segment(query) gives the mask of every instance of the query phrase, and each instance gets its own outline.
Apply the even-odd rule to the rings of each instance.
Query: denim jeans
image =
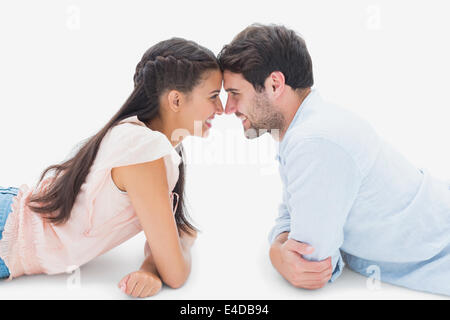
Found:
[[[11,206],[13,198],[18,194],[19,189],[15,187],[11,187],[7,188],[0,187],[0,238],[1,240],[6,221],[8,216],[11,211]],[[0,278],[7,278],[10,274],[8,269],[4,262],[0,256]]]

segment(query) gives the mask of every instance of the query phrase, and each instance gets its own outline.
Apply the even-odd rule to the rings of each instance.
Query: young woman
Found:
[[[143,230],[146,236],[145,259],[139,271],[128,274],[119,283],[119,287],[126,293],[135,297],[146,297],[156,294],[164,283],[173,288],[181,287],[190,273],[190,249],[196,237],[196,230],[189,221],[183,203],[184,173],[183,156],[181,140],[186,135],[205,136],[211,126],[211,121],[216,114],[222,114],[223,109],[219,96],[222,84],[222,74],[214,54],[209,50],[193,42],[178,38],[173,38],[154,45],[145,54],[137,66],[134,78],[135,88],[123,106],[99,132],[87,140],[75,154],[60,164],[53,165],[44,170],[36,186],[30,189],[25,185],[0,189],[0,278],[12,278],[27,274],[47,273],[52,274],[63,273],[80,266],[131,238]]]

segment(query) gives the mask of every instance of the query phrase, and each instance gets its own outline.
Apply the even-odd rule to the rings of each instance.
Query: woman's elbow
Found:
[[[186,282],[188,277],[188,275],[179,275],[181,276],[172,277],[165,279],[164,283],[168,286],[173,289],[178,289],[182,287]]]
[[[165,284],[174,289],[177,289],[183,286],[187,280],[189,276],[190,272],[190,265],[186,264],[177,271],[173,273],[168,275],[162,279]]]
[[[178,289],[182,287],[184,285],[185,281],[176,281],[172,282],[166,282],[164,283],[170,287],[170,288],[174,289]]]

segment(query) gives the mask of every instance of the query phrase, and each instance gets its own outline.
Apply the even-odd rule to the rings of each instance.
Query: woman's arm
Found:
[[[193,242],[191,238],[184,236],[179,236],[178,231],[172,210],[172,206],[169,196],[169,191],[164,162],[162,158],[154,161],[133,165],[114,168],[116,176],[127,193],[135,210],[145,234],[151,254],[151,260],[143,262],[143,268],[152,268],[152,262],[164,283],[173,288],[179,288],[184,284],[190,272],[191,263],[190,254],[190,248]]]
[[[126,276],[120,281],[118,286],[125,293],[131,296],[145,298],[156,294],[162,289],[162,283],[147,241],[145,241],[144,252],[144,256],[145,258],[139,270],[131,273]],[[180,238],[183,249],[188,256],[190,254],[190,250],[197,236],[196,231],[191,229],[191,234],[187,234],[180,230]]]
[[[179,231],[179,232],[182,249],[185,257],[189,262],[189,272],[190,274],[191,266],[191,249],[197,237],[197,232],[194,230],[190,230],[190,234],[186,233],[182,230]]]
[[[144,253],[145,259],[139,270],[151,273],[159,277],[160,276],[158,272],[149,246],[146,240],[144,248]],[[197,235],[195,230],[191,230],[191,234],[190,235],[180,230],[180,238],[181,244],[185,255],[190,260],[190,250],[196,239]]]
[[[152,255],[151,254],[150,248],[147,241],[145,243],[144,250],[144,254],[145,258],[140,268],[141,271],[144,271],[152,273],[157,276],[160,277],[158,272]]]
[[[154,264],[153,258],[150,253],[146,258],[141,266],[140,270],[133,272],[124,277],[119,283],[119,288],[125,293],[131,296],[136,297],[140,297],[142,298],[152,296],[156,294],[161,290],[162,286],[162,282]]]

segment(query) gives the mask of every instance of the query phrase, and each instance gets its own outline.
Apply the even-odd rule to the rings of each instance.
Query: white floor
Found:
[[[318,299],[447,299],[448,297],[418,292],[382,283],[378,289],[368,284],[368,279],[346,268],[336,282],[320,290],[312,291],[297,289],[291,286],[275,272],[266,258],[265,251],[261,246],[256,250],[247,254],[242,253],[248,248],[234,244],[225,251],[223,246],[217,246],[217,252],[201,252],[205,246],[200,245],[200,241],[212,241],[206,235],[199,238],[199,245],[195,249],[193,253],[194,264],[191,275],[187,283],[181,288],[176,290],[164,287],[158,295],[146,299],[226,299],[281,299],[285,300]],[[122,277],[139,265],[142,253],[141,246],[143,239],[142,233],[119,247],[81,267],[79,271],[69,274],[56,275],[52,276],[45,275],[27,276],[0,283],[0,299],[135,299],[125,295],[117,288],[117,284]],[[240,251],[236,260],[232,255],[233,251]]]
[[[15,186],[32,183],[47,166],[61,161],[76,143],[98,131],[118,109],[131,92],[133,71],[145,49],[159,41],[174,36],[195,40],[216,53],[245,27],[254,22],[283,24],[297,31],[305,38],[314,63],[315,86],[327,100],[354,111],[369,121],[377,131],[417,166],[427,168],[438,176],[450,180],[449,117],[448,75],[450,71],[448,38],[449,24],[447,2],[429,4],[425,1],[347,1],[345,6],[335,1],[278,1],[275,7],[271,1],[246,1],[228,0],[226,5],[205,2],[199,8],[190,1],[127,2],[95,1],[49,1],[44,7],[39,1],[2,2],[0,29],[11,30],[3,35],[0,61],[1,106],[0,129],[1,144],[0,185]],[[446,297],[417,292],[385,284],[375,291],[365,277],[348,270],[333,284],[314,292],[292,288],[274,271],[268,259],[267,235],[277,214],[277,207],[281,197],[279,176],[271,164],[276,151],[267,149],[267,138],[245,141],[240,121],[235,116],[221,116],[213,121],[214,140],[205,141],[188,150],[193,163],[188,170],[187,188],[193,218],[203,231],[194,249],[192,274],[185,286],[177,291],[165,288],[154,299],[438,299]],[[42,275],[21,277],[9,282],[0,281],[0,299],[128,299],[117,287],[118,280],[141,265],[144,238],[141,234],[81,267],[80,273],[51,276]],[[226,103],[226,94],[222,89],[221,100]],[[205,15],[204,7],[209,7],[209,14]],[[169,21],[165,12],[172,12]]]
[[[312,299],[448,299],[448,297],[414,291],[382,283],[377,287],[372,280],[347,269],[343,273],[336,282],[316,291],[309,291],[292,287],[273,269],[268,258],[268,250],[267,233],[274,220],[279,199],[279,182],[276,175],[260,175],[259,167],[243,166],[224,167],[219,172],[216,168],[192,165],[189,169],[189,177],[196,177],[189,180],[187,188],[191,191],[188,195],[193,218],[202,231],[193,249],[193,266],[191,275],[187,283],[182,288],[175,290],[166,287],[156,296],[148,299]],[[103,255],[98,257],[71,274],[26,276],[7,281],[0,281],[0,299],[130,299],[117,288],[117,284],[123,276],[139,267],[143,258],[144,233],[140,234]],[[236,181],[231,192],[229,183],[225,184],[219,183],[225,179]],[[251,184],[252,188],[251,192],[246,191]],[[210,181],[213,175],[215,181]]]

